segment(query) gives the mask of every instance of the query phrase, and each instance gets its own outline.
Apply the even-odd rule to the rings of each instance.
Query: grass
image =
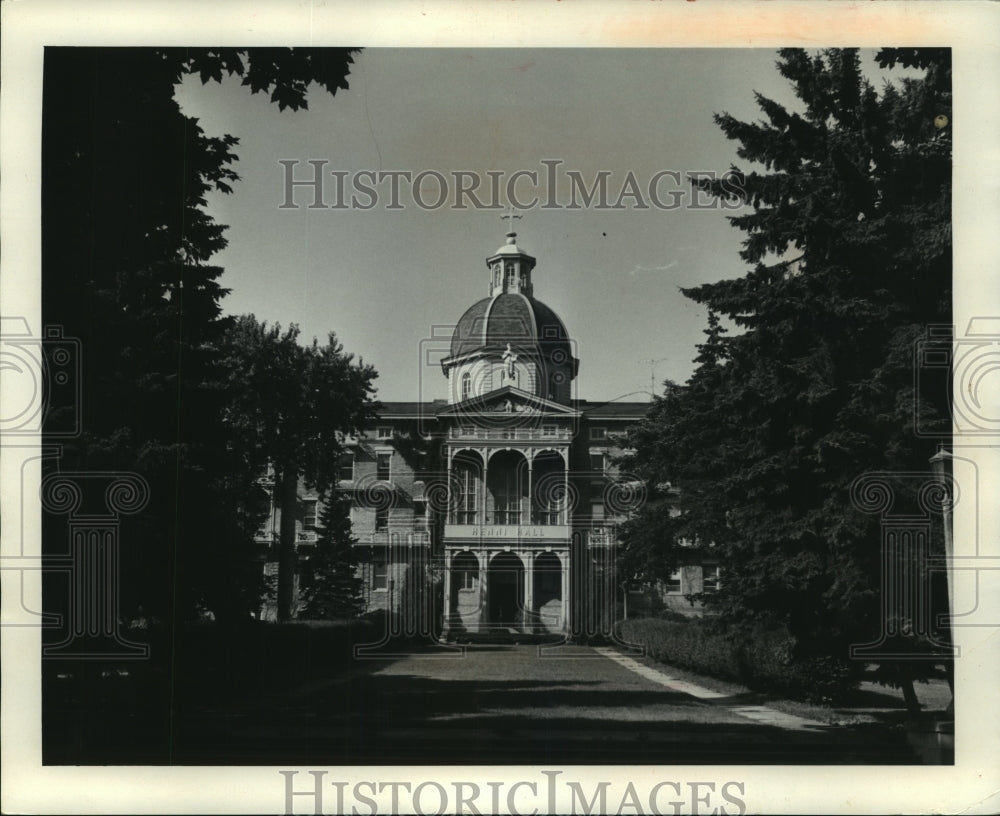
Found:
[[[858,725],[906,718],[906,714],[903,696],[900,690],[865,681],[845,704],[829,706],[788,699],[750,689],[742,684],[697,673],[647,657],[635,658],[673,677],[728,696],[745,696],[748,700],[786,713],[836,726]],[[944,680],[933,680],[927,683],[915,683],[916,694],[927,711],[944,710],[951,698],[950,690]]]

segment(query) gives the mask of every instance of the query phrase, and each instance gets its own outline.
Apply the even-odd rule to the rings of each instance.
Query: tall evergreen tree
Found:
[[[929,324],[950,322],[950,53],[944,49],[879,52],[878,62],[923,68],[925,77],[887,85],[880,94],[864,79],[856,50],[831,50],[812,56],[799,49],[782,50],[777,68],[791,83],[802,110],[794,112],[757,93],[764,120],[748,124],[723,113],[715,118],[749,168],[732,167],[749,210],[729,220],[746,235],[740,257],[752,267],[744,276],[683,290],[687,296],[709,309],[711,324],[693,376],[685,386],[669,385],[633,438],[638,451],[628,464],[656,482],[669,482],[681,491],[684,514],[671,520],[651,509],[634,524],[629,545],[645,546],[658,535],[675,545],[679,536],[712,541],[725,569],[721,589],[710,600],[733,622],[775,617],[790,626],[804,650],[846,656],[848,643],[869,641],[878,633],[881,554],[878,521],[851,506],[850,484],[866,471],[926,471],[933,445],[914,434],[915,418],[924,426],[944,419],[943,395],[914,393],[913,349]],[[731,197],[733,186],[709,181],[700,186],[718,196]],[[738,331],[722,338],[715,315],[728,318]]]
[[[622,567],[626,573],[652,579],[666,579],[680,564],[682,558],[691,558],[695,548],[706,550],[725,535],[725,498],[717,488],[718,481],[733,467],[740,454],[733,433],[732,423],[735,418],[718,409],[726,383],[726,332],[715,312],[709,312],[705,343],[698,346],[697,367],[689,382],[683,386],[667,380],[662,396],[655,396],[645,419],[630,434],[629,445],[637,451],[627,462],[627,467],[636,469],[647,481],[647,501],[642,509],[622,527],[629,545],[622,555]],[[683,474],[676,469],[672,452],[682,439],[686,456]],[[683,491],[676,489],[683,476]]]
[[[326,501],[320,515],[320,522],[314,554],[310,560],[312,583],[305,593],[305,601],[301,616],[316,619],[349,619],[359,616],[364,609],[363,580],[358,571],[359,560],[350,519],[351,497],[345,494],[333,493]]]

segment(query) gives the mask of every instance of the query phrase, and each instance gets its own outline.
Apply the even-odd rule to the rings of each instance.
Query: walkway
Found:
[[[338,677],[318,677],[294,690],[222,708],[207,708],[183,719],[178,732],[175,760],[191,764],[282,763],[299,764],[772,764],[917,763],[902,734],[880,725],[836,727],[788,715],[761,704],[758,694],[722,695],[608,649],[584,647],[479,646],[452,651],[436,650],[395,658],[358,661]]]

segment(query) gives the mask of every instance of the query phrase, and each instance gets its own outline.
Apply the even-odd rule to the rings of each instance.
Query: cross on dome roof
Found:
[[[513,229],[513,220],[516,219],[520,220],[522,216],[515,213],[513,207],[509,207],[507,212],[502,215],[501,219],[508,219],[508,231],[506,235],[508,239],[507,243],[513,244],[516,237],[516,233]]]

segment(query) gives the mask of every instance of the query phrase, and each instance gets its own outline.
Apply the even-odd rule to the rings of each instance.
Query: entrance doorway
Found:
[[[521,559],[513,553],[500,553],[493,558],[489,565],[487,594],[488,604],[488,621],[491,626],[512,627],[520,628],[523,621],[524,589],[524,568]]]
[[[534,564],[534,577],[533,600],[538,622],[543,631],[554,632],[565,631],[565,623],[563,619],[563,604],[562,593],[563,577],[561,560],[554,553],[548,552],[537,554]]]

